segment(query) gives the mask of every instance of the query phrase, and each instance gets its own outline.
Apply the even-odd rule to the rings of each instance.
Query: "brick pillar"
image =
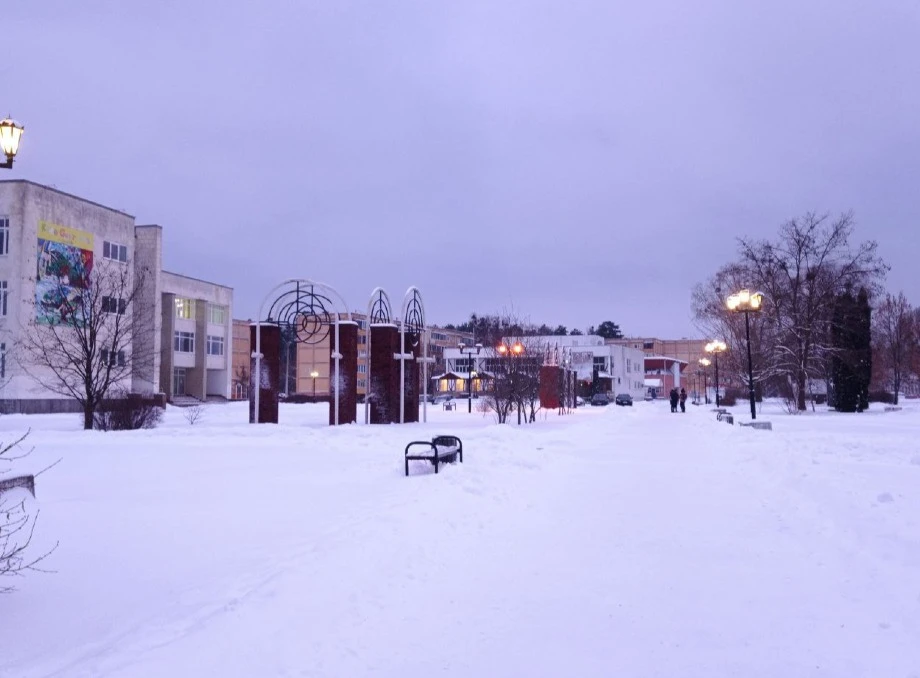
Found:
[[[392,324],[375,324],[370,327],[371,344],[368,379],[368,393],[370,413],[370,423],[399,423],[399,361],[393,359],[394,354],[399,352],[399,334],[397,326]]]
[[[332,355],[338,350],[342,355],[339,365],[339,424],[356,423],[357,401],[358,325],[352,321],[336,321],[330,325],[330,365],[329,370],[330,378],[329,397],[330,395],[329,421],[330,425],[336,425],[335,416],[335,361]],[[335,336],[336,326],[338,324],[339,341],[337,346]]]
[[[551,409],[555,409],[561,406],[562,384],[562,368],[555,366],[549,366],[545,365],[540,367],[539,380],[539,390],[540,404],[542,408]]]
[[[278,423],[278,412],[280,377],[281,337],[280,328],[276,325],[261,324],[260,350],[263,355],[261,362],[261,376],[256,373],[255,358],[250,358],[250,376],[249,399],[250,423],[255,423],[255,388],[259,385],[259,423]],[[255,351],[257,326],[250,325],[250,340],[253,353]]]
[[[404,414],[404,423],[419,422],[419,395],[420,391],[419,378],[420,371],[418,362],[414,358],[421,356],[421,338],[419,334],[406,332],[405,337],[405,347],[406,353],[412,353],[413,359],[405,361],[405,391],[403,395],[405,399]]]

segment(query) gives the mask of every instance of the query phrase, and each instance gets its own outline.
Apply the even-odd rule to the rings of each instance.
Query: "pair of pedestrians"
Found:
[[[678,404],[680,408],[680,412],[684,413],[686,410],[686,405],[687,393],[683,387],[679,391],[676,387],[671,389],[670,394],[670,398],[671,412],[677,412]]]

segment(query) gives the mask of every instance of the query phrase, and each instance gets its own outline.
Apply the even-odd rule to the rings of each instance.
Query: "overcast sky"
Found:
[[[888,284],[920,303],[920,4],[915,0],[725,0],[618,2],[610,0],[365,0],[210,1],[198,0],[5,0],[0,45],[0,114],[10,113],[26,127],[20,157],[0,178],[27,178],[123,210],[164,228],[166,269],[234,286],[236,318],[254,318],[265,292],[286,276],[329,282],[355,310],[365,308],[372,289],[380,284],[398,301],[410,284],[421,288],[430,322],[445,323],[511,306],[534,321],[582,328],[612,318],[628,335],[696,336],[689,305],[691,288],[734,254],[737,235],[773,235],[781,221],[807,211],[855,211],[860,239],[876,238],[892,269]]]

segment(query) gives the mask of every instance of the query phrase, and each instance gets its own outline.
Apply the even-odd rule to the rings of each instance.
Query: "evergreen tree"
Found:
[[[857,356],[858,317],[856,301],[849,289],[836,297],[833,313],[832,334],[832,377],[835,409],[840,412],[856,412],[859,405],[859,382],[856,368],[858,363]]]
[[[871,334],[871,309],[868,292],[865,288],[861,288],[857,297],[854,310],[856,325],[854,341],[854,350],[856,362],[856,379],[859,402],[858,406],[859,412],[868,409],[869,405],[868,395],[871,381],[872,367]]]

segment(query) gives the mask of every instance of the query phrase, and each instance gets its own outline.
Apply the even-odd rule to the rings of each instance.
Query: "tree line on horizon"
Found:
[[[589,326],[585,332],[577,328],[569,329],[564,325],[551,326],[544,323],[538,325],[519,318],[511,313],[495,314],[478,314],[474,312],[470,315],[469,319],[461,323],[450,323],[444,326],[447,329],[471,333],[480,344],[497,344],[502,337],[509,336],[525,337],[538,336],[573,336],[594,335],[609,339],[620,339],[624,336],[618,324],[607,319],[596,326]]]

